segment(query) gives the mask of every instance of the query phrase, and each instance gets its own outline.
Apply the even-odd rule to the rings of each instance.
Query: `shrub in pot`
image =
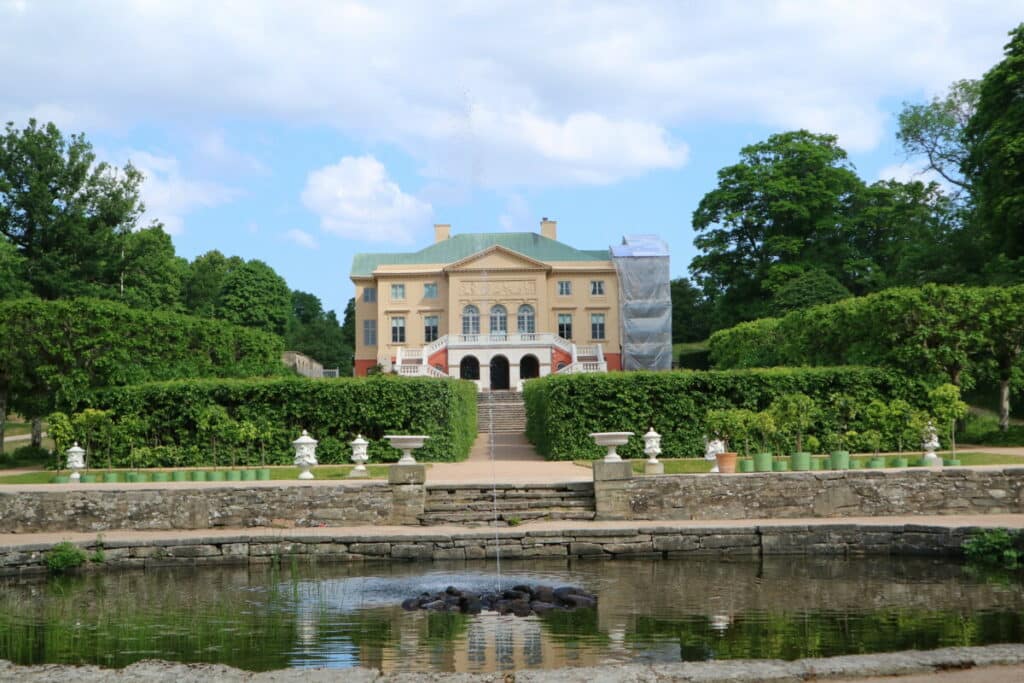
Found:
[[[898,468],[904,468],[909,466],[909,460],[905,457],[900,456],[893,458],[891,466]]]
[[[792,440],[795,445],[794,452],[804,453],[804,439],[807,432],[813,424],[817,412],[817,408],[813,400],[803,393],[792,393],[783,395],[774,400],[768,409],[774,420],[779,432]]]
[[[166,482],[170,480],[170,473],[163,471],[157,471],[152,474],[152,482]]]
[[[772,462],[773,456],[771,448],[771,443],[778,433],[778,429],[773,415],[768,411],[761,411],[754,415],[753,424],[754,432],[759,436],[760,450],[753,456],[753,463],[754,471],[767,472],[772,470]]]
[[[735,473],[736,469],[737,453],[730,450],[732,440],[740,436],[745,426],[745,419],[744,412],[750,412],[736,409],[721,409],[708,411],[706,421],[709,431],[717,438],[723,440],[727,452],[716,455],[719,473]]]
[[[749,458],[743,458],[738,460],[738,471],[742,473],[751,473],[755,471],[755,464],[753,459]]]

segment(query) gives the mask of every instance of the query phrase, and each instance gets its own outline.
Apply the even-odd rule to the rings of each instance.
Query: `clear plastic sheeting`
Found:
[[[672,314],[669,267],[669,254],[667,244],[655,235],[624,236],[622,245],[611,246],[612,259],[618,274],[622,349],[622,367],[626,370],[670,370],[672,365]]]

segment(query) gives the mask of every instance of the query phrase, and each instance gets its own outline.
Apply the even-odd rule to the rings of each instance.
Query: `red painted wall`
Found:
[[[447,348],[444,348],[431,355],[428,359],[428,364],[435,367],[440,364],[446,374],[448,371],[448,357]]]
[[[605,353],[604,355],[608,370],[611,371],[618,371],[622,369],[621,354],[613,354]]]
[[[552,350],[551,369],[551,373],[557,372],[560,363],[564,363],[566,366],[571,364],[572,360],[571,354],[563,350],[553,346]]]
[[[354,376],[358,377],[367,376],[368,370],[376,365],[376,360],[372,359],[361,360],[357,359],[354,362]]]

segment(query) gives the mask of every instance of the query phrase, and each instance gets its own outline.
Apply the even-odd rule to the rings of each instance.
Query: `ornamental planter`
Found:
[[[868,468],[873,469],[880,469],[886,467],[886,462],[884,457],[872,457],[868,462]]]
[[[242,471],[238,470],[229,470],[227,473],[227,481],[242,481]]]
[[[783,460],[778,460],[773,462],[772,467],[772,471],[777,472],[786,472],[790,470],[790,462]]]
[[[810,471],[819,471],[826,468],[827,458],[811,458],[810,463]]]
[[[738,455],[736,452],[726,452],[715,455],[719,473],[735,473]]]
[[[162,471],[152,473],[152,482],[168,482],[170,479],[170,473]]]
[[[738,460],[738,471],[742,473],[751,473],[755,471],[753,459],[747,458],[742,459]]]
[[[174,471],[172,474],[172,480],[176,482],[184,482],[189,480],[189,473],[186,471]]]
[[[209,472],[207,476],[207,481],[225,481],[226,477],[225,471],[221,470],[214,470],[216,471]]]
[[[811,454],[808,452],[796,452],[791,455],[790,464],[793,471],[807,471],[811,469]]]
[[[271,470],[268,468],[262,468],[256,471],[257,475],[257,480],[266,481],[271,479]]]
[[[753,456],[754,471],[759,472],[768,472],[772,471],[773,454],[769,452],[770,453],[758,453]]]
[[[257,471],[253,469],[247,469],[242,471],[241,476],[243,481],[255,481],[257,477]]]
[[[943,460],[944,466],[961,466],[961,460],[959,459],[947,458]]]
[[[846,470],[851,468],[850,455],[848,451],[842,450],[832,451],[830,458],[830,463],[831,469],[842,470]]]
[[[136,483],[139,481],[137,473],[133,472],[129,472],[125,474],[125,483]]]
[[[103,478],[103,483],[120,483],[120,478],[118,474],[119,473],[110,472],[104,473]]]
[[[52,479],[52,483],[62,484],[70,482],[70,475],[57,475]]]
[[[863,459],[855,458],[851,458],[849,464],[849,468],[847,468],[851,470],[858,469],[865,469],[866,463]]]
[[[892,461],[892,467],[903,468],[908,467],[909,463],[908,458],[904,457],[895,457]]]
[[[203,482],[207,481],[207,471],[195,470],[191,472],[191,480],[197,482]]]
[[[81,483],[97,483],[97,475],[93,474],[83,474],[80,479]]]

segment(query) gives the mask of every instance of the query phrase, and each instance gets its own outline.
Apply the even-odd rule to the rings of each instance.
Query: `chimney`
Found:
[[[450,224],[434,224],[435,238],[435,243],[445,240],[450,238],[450,231],[451,227]]]
[[[557,222],[553,220],[549,220],[546,216],[541,219],[541,235],[553,240],[557,240]]]

